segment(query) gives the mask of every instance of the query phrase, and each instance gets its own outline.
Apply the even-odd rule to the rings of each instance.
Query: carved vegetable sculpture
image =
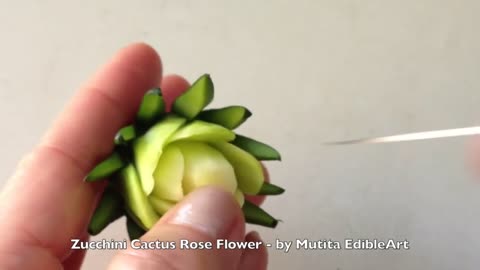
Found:
[[[280,154],[270,146],[247,137],[236,134],[232,131],[252,115],[250,111],[241,106],[231,106],[218,109],[203,110],[212,101],[214,94],[213,84],[209,75],[203,75],[184,93],[175,100],[172,107],[172,112],[166,113],[164,100],[160,89],[153,89],[146,93],[141,104],[134,124],[122,128],[115,137],[115,148],[112,154],[93,169],[86,178],[87,183],[109,178],[109,183],[96,209],[89,226],[89,233],[93,235],[98,234],[109,224],[126,214],[127,219],[127,228],[131,239],[137,238],[152,227],[158,219],[187,194],[200,187],[207,185],[217,185],[232,193],[242,208],[246,222],[274,228],[278,221],[260,208],[244,199],[245,195],[275,195],[283,193],[283,188],[265,182],[261,160],[280,160]]]

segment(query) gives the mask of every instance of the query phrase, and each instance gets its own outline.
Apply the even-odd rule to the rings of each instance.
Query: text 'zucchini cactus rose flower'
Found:
[[[108,178],[109,182],[89,225],[89,233],[93,235],[98,234],[109,224],[126,214],[127,219],[127,229],[131,239],[138,238],[153,226],[160,217],[189,193],[202,186],[216,185],[232,193],[241,207],[247,222],[274,228],[278,221],[257,206],[245,200],[245,195],[275,195],[283,193],[283,188],[264,182],[264,173],[260,160],[280,160],[280,154],[270,146],[247,137],[236,134],[232,131],[252,115],[250,111],[241,106],[231,106],[218,109],[202,110],[212,101],[214,94],[213,84],[209,75],[203,75],[184,93],[174,101],[171,112],[165,112],[165,103],[160,89],[153,89],[146,93],[141,104],[134,124],[122,128],[117,134],[114,140],[115,148],[112,154],[93,169],[86,178],[87,183]]]

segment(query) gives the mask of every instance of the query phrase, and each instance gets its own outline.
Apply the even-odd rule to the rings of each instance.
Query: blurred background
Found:
[[[406,251],[292,250],[288,253],[270,248],[270,269],[479,269],[480,185],[466,162],[466,150],[469,137],[383,145],[326,146],[322,142],[362,137],[478,125],[480,118],[480,37],[478,33],[480,1],[424,0],[386,1],[361,0],[301,1],[188,1],[184,0],[120,1],[0,0],[0,110],[2,153],[0,160],[0,186],[4,184],[19,159],[33,147],[67,101],[87,78],[118,49],[132,42],[144,41],[156,48],[162,56],[165,73],[178,73],[192,81],[205,72],[211,74],[217,90],[213,107],[239,103],[251,109],[255,115],[240,129],[243,133],[270,143],[282,152],[282,163],[268,163],[272,181],[288,189],[284,196],[268,199],[264,208],[283,221],[276,230],[249,227],[260,231],[265,241],[305,239],[315,240],[355,238],[409,240],[411,249]],[[90,251],[83,269],[103,269],[115,251]],[[123,239],[126,235],[123,219],[94,239]]]

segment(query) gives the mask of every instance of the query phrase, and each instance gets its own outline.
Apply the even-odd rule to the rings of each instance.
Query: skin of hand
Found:
[[[80,269],[85,254],[84,250],[71,250],[71,239],[88,240],[87,225],[100,195],[105,183],[84,183],[83,178],[94,166],[112,150],[112,140],[117,130],[132,120],[143,96],[147,90],[160,85],[164,94],[168,108],[176,97],[188,88],[189,83],[178,75],[162,76],[161,60],[155,50],[144,44],[133,44],[119,51],[112,60],[100,69],[94,77],[81,88],[34,150],[20,162],[14,174],[4,189],[0,198],[0,269],[18,270],[31,269]],[[256,231],[245,235],[245,224],[240,208],[231,195],[213,187],[205,187],[190,194],[159,220],[157,224],[140,239],[147,241],[178,241],[182,239],[193,241],[210,241],[215,243],[215,239],[227,239],[233,241],[261,241]],[[119,250],[112,260],[108,269],[122,270],[135,269],[223,269],[245,269],[262,270],[267,268],[267,250],[262,244],[260,249],[232,250],[217,249],[207,250]],[[264,197],[248,198],[259,205]],[[89,252],[102,252],[98,250]]]

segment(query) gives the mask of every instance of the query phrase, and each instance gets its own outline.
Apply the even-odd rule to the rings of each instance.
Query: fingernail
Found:
[[[224,238],[228,237],[231,229],[238,218],[239,212],[239,208],[232,195],[218,188],[212,187],[205,187],[197,190],[189,194],[167,218],[166,222],[172,224],[176,224],[188,226],[194,229],[202,231],[214,238]]]

